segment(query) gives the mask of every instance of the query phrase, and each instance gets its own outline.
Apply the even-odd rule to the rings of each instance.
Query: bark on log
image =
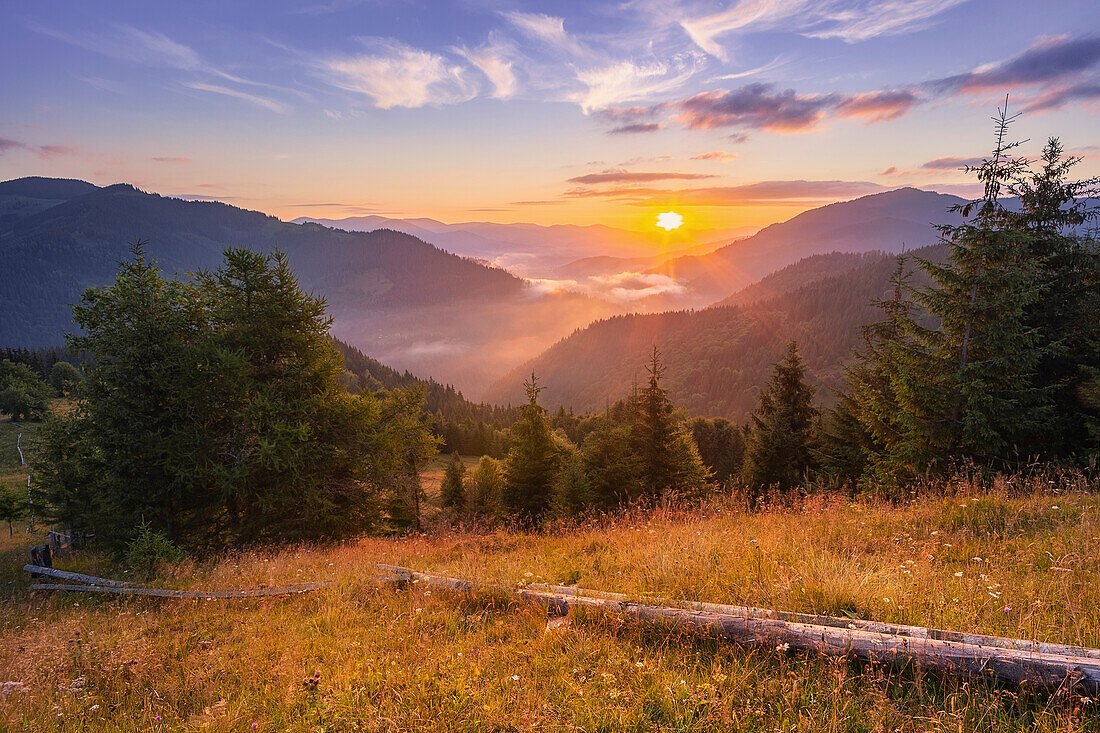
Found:
[[[181,590],[93,585],[53,584],[32,584],[31,590],[56,590],[99,593],[177,598],[213,599],[242,598],[289,595],[315,591],[334,585],[329,581],[272,588],[236,589],[207,591],[195,590]]]
[[[131,583],[92,576],[68,571],[64,571],[46,567],[28,564],[24,566],[23,570],[32,574],[49,576],[64,580],[88,583],[92,585],[118,587],[126,587],[131,585]]]
[[[758,618],[768,618],[841,628],[853,628],[861,630],[919,638],[959,642],[974,645],[1071,656],[1087,657],[1100,660],[1100,649],[946,630],[874,621],[789,612],[753,607],[651,598],[637,600],[693,610]],[[630,602],[635,599],[623,594],[579,588],[574,586],[562,586],[546,584],[528,584],[527,588],[571,595],[587,596],[622,602]]]
[[[641,604],[630,601],[532,589],[480,585],[471,581],[413,571],[406,568],[379,565],[380,569],[427,584],[470,593],[483,589],[540,604],[560,613],[576,608],[587,608],[623,618],[687,629],[702,635],[713,635],[742,644],[771,648],[799,649],[831,656],[855,658],[871,662],[899,665],[916,662],[928,668],[959,676],[992,678],[1003,681],[1046,688],[1081,689],[1094,694],[1100,691],[1100,659],[1093,656],[1059,654],[942,639],[802,622],[769,617],[760,617],[676,607]]]

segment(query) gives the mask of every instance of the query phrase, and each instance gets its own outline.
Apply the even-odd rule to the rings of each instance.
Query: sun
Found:
[[[683,217],[678,213],[669,211],[669,212],[658,213],[656,225],[668,231],[679,228],[683,222]]]

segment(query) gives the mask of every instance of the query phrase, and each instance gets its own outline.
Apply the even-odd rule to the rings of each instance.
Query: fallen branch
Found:
[[[798,621],[768,616],[752,615],[670,606],[641,604],[620,598],[605,598],[546,590],[485,585],[466,580],[419,572],[399,567],[378,565],[380,569],[414,581],[468,593],[489,591],[540,604],[555,612],[564,613],[577,608],[593,609],[622,618],[663,624],[758,647],[805,650],[830,656],[855,658],[870,662],[900,665],[912,662],[946,673],[970,677],[983,677],[1046,688],[1070,689],[1080,687],[1092,693],[1100,692],[1100,652],[1090,649],[1091,655],[1063,654],[1017,648],[1012,643],[1028,644],[1022,640],[1001,639],[1002,645],[977,644],[935,637],[926,633],[922,636]]]

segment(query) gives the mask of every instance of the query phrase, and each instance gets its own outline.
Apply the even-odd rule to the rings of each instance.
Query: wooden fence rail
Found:
[[[1100,692],[1100,650],[1058,645],[1042,645],[1040,650],[1030,641],[965,634],[969,641],[959,640],[949,631],[892,625],[869,626],[876,622],[864,622],[861,629],[854,620],[802,615],[803,620],[761,609],[711,605],[705,611],[692,607],[637,603],[617,594],[594,594],[573,589],[552,591],[549,586],[516,588],[482,583],[394,566],[378,565],[382,571],[391,573],[398,580],[409,580],[466,593],[486,591],[540,604],[553,612],[564,613],[577,608],[591,609],[621,618],[664,624],[704,635],[713,635],[742,644],[772,648],[788,648],[891,665],[917,664],[925,668],[960,676],[989,678],[1050,689],[1080,690],[1093,694]],[[819,623],[826,618],[832,623]]]

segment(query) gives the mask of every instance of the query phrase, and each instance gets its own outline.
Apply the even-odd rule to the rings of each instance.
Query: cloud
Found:
[[[661,123],[632,123],[613,128],[607,131],[607,134],[633,134],[655,132],[665,128]]]
[[[462,47],[454,49],[481,71],[492,84],[494,88],[492,96],[498,99],[508,99],[516,94],[518,85],[512,62],[506,55],[505,51],[501,46],[490,45],[474,50]]]
[[[577,72],[577,80],[586,87],[586,91],[573,95],[573,100],[577,102],[585,114],[626,102],[655,98],[679,88],[698,70],[701,60],[696,54],[679,54],[667,62],[655,61],[640,63],[626,60]]]
[[[711,151],[691,156],[691,160],[716,160],[725,162],[735,159],[738,155],[722,151]]]
[[[634,302],[650,297],[662,295],[679,295],[685,293],[687,288],[672,277],[663,274],[635,272],[631,271],[604,276],[592,276],[588,278],[594,287],[589,288],[593,295],[618,302]]]
[[[542,42],[553,49],[563,52],[571,57],[582,57],[590,55],[588,51],[565,31],[563,18],[537,13],[529,13],[518,11],[501,13],[505,18],[526,35]]]
[[[603,172],[583,175],[568,179],[569,183],[584,184],[617,183],[632,182],[636,183],[663,180],[695,180],[715,177],[715,175],[671,172],[631,172],[623,170],[610,170]]]
[[[846,95],[836,93],[804,95],[791,89],[777,91],[772,84],[754,83],[735,89],[704,92],[670,105],[680,111],[679,121],[690,129],[708,129],[730,126],[737,126],[783,133],[807,132],[816,128],[829,116],[864,119],[868,124],[898,119],[919,102],[919,97],[911,90],[888,90]],[[744,142],[747,136],[739,134],[730,138],[735,142]]]
[[[930,170],[957,170],[968,166],[972,167],[980,165],[984,161],[984,157],[954,157],[949,156],[938,158],[925,163],[920,166],[921,169]]]
[[[1100,36],[1090,36],[1073,39],[1068,36],[1041,39],[1016,56],[1004,61],[983,66],[973,71],[932,81],[928,85],[940,91],[973,94],[991,91],[1002,92],[1007,89],[1029,86],[1067,78],[1090,69],[1100,63]]]
[[[192,159],[185,157],[161,157],[152,157],[151,160],[155,162],[174,164],[189,164]]]
[[[242,100],[277,113],[284,114],[288,112],[290,108],[286,105],[277,101],[220,85],[210,84],[199,82],[183,82],[182,86],[195,90],[209,92]]]
[[[642,205],[649,205],[653,203],[702,206],[820,205],[831,202],[883,191],[885,187],[875,183],[863,181],[825,180],[772,180],[731,186],[681,189],[677,190],[627,186],[604,188],[578,188],[566,192],[565,196],[571,198],[586,198],[601,197],[631,200]]]
[[[80,149],[74,146],[53,144],[54,145],[30,145],[16,140],[5,138],[0,138],[0,155],[9,151],[22,150],[33,152],[41,159],[48,160],[60,156],[71,155],[75,155],[79,153]]]
[[[816,95],[801,95],[792,90],[774,92],[771,84],[755,83],[733,90],[719,90],[701,93],[675,103],[681,112],[679,121],[690,129],[709,129],[726,126],[741,126],[780,132],[800,132],[812,129],[818,125],[834,102],[831,97]]]
[[[1090,102],[1100,98],[1100,81],[1088,81],[1066,86],[1059,87],[1043,93],[1028,102],[1023,111],[1027,113],[1043,112],[1060,108],[1071,102],[1078,101]]]
[[[903,172],[899,170],[896,166],[890,166],[885,169],[878,174],[881,176],[886,176],[901,175]]]
[[[892,91],[878,91],[847,96],[837,103],[835,107],[836,114],[841,117],[865,119],[869,123],[888,121],[898,119],[909,111],[920,100],[914,92],[907,90],[894,90]]]
[[[331,59],[323,63],[323,67],[329,74],[335,86],[371,97],[377,108],[386,109],[397,107],[415,108],[430,105],[451,104],[469,100],[476,95],[476,87],[466,79],[464,70],[460,66],[451,65],[440,55],[406,45],[394,39],[363,39],[370,48],[370,53]]]
[[[727,50],[720,37],[736,31],[749,32],[776,30],[792,31],[805,36],[821,38],[837,38],[850,43],[880,36],[901,34],[927,27],[935,16],[966,0],[859,0],[855,3],[845,0],[742,0],[731,8],[703,16],[681,20],[680,25],[692,41],[703,51],[724,61],[729,61]]]
[[[742,144],[748,141],[749,137],[748,133],[740,132],[731,134],[726,138],[734,144]]]
[[[170,38],[162,33],[145,31],[126,24],[114,24],[112,33],[106,35],[93,33],[71,34],[30,21],[26,26],[33,31],[102,55],[143,65],[184,70],[195,70],[203,67],[200,57],[193,49]]]

